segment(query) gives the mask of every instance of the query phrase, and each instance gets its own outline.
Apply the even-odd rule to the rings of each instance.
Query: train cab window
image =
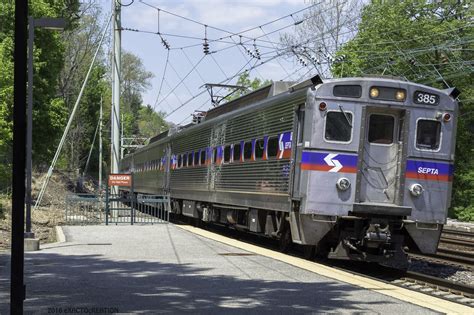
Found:
[[[188,166],[187,161],[187,160],[188,155],[187,154],[183,154],[183,167],[184,167]]]
[[[276,136],[269,138],[267,144],[267,157],[269,158],[273,158],[277,156],[278,152],[279,144],[278,137]]]
[[[224,163],[229,163],[231,158],[231,149],[230,145],[226,145],[224,148]]]
[[[353,117],[352,113],[345,111],[344,112],[338,111],[331,111],[326,114],[325,131],[325,139],[329,141],[347,142],[351,142],[352,133]]]
[[[245,142],[244,147],[244,161],[251,160],[252,154],[252,143],[250,142]]]
[[[255,158],[257,159],[261,159],[263,158],[264,148],[264,140],[262,139],[257,139],[255,142]]]
[[[178,158],[178,168],[181,168],[182,166],[182,155],[179,155]]]
[[[433,150],[438,150],[440,146],[441,124],[439,121],[420,119],[417,123],[416,142],[416,146],[418,149]]]
[[[235,162],[239,162],[241,159],[241,144],[239,143],[235,144],[234,143],[233,150],[233,161]]]
[[[345,97],[356,98],[360,98],[362,94],[362,87],[359,85],[338,85],[334,86],[333,91],[334,96]]]
[[[206,163],[206,151],[204,150],[201,151],[200,159],[200,163],[201,165],[205,165]]]
[[[370,143],[381,144],[392,144],[394,139],[394,133],[395,117],[387,115],[371,114],[369,119],[369,123],[368,140]]]
[[[195,151],[194,154],[194,165],[196,165],[196,167],[199,163],[199,151]]]

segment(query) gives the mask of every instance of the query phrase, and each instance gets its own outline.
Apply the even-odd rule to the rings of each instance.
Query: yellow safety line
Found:
[[[190,226],[182,225],[176,225],[177,227],[198,235],[250,252],[281,261],[286,263],[321,275],[325,277],[330,278],[380,293],[403,301],[448,314],[474,314],[474,309],[470,307],[400,287],[354,274],[347,271],[338,270],[318,263],[295,257],[233,239],[211,232]]]

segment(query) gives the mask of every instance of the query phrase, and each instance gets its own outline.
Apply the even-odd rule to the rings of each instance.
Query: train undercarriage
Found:
[[[317,257],[324,258],[371,262],[387,265],[401,269],[405,269],[408,263],[404,248],[406,234],[403,228],[402,217],[378,216],[371,215],[338,217],[302,216],[295,212],[288,212],[254,209],[217,204],[211,204],[185,200],[175,200],[172,204],[172,212],[203,222],[222,225],[239,230],[267,236],[279,240],[280,251],[287,252],[294,243],[303,246],[306,258],[313,259]]]

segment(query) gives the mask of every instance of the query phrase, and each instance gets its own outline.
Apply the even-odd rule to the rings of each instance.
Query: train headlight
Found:
[[[406,92],[402,90],[398,90],[397,92],[396,90],[395,96],[396,100],[400,101],[404,101],[406,96],[405,93]]]
[[[420,196],[423,192],[424,190],[421,184],[415,183],[416,184],[412,184],[409,189],[411,194],[416,197]]]
[[[336,185],[337,188],[342,191],[345,191],[350,188],[351,183],[350,183],[349,179],[345,178],[341,178],[337,180]]]
[[[379,95],[379,89],[374,87],[370,89],[370,96],[373,98],[377,98]]]

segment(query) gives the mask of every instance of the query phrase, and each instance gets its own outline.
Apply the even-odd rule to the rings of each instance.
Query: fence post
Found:
[[[105,203],[106,221],[106,225],[110,224],[109,223],[109,210],[110,212],[109,205],[109,190],[108,179],[106,182],[106,186]]]

